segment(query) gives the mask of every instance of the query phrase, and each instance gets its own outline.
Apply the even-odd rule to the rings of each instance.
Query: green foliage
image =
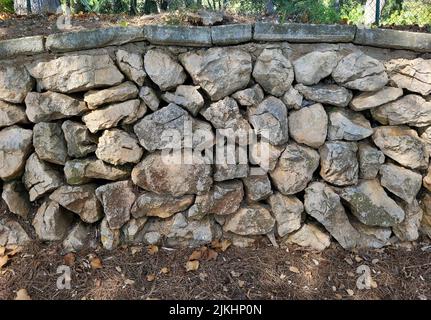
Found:
[[[362,3],[354,0],[350,0],[344,2],[341,8],[341,19],[345,20],[348,23],[357,25],[363,23],[364,17],[364,7]]]
[[[9,13],[13,13],[14,11],[14,4],[13,0],[0,0],[0,12]]]
[[[424,3],[423,0],[407,0],[402,3],[401,9],[390,12],[385,12],[386,14],[382,16],[382,25],[412,25],[427,26],[431,26],[431,3]]]

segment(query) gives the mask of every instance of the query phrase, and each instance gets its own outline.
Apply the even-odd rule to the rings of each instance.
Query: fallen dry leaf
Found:
[[[151,246],[148,246],[147,250],[150,255],[152,255],[156,254],[159,250],[158,246],[153,245],[149,245]]]
[[[219,250],[223,252],[227,250],[230,247],[231,243],[229,240],[226,239],[222,241],[218,240],[214,240],[211,244],[211,246],[215,249]]]
[[[154,274],[148,274],[146,277],[147,281],[150,282],[154,281],[156,279],[156,275]]]
[[[135,281],[130,279],[126,279],[125,282],[126,285],[132,285],[136,282]]]
[[[168,272],[170,271],[168,267],[164,267],[159,271],[164,274],[170,273]]]
[[[1,268],[6,265],[9,259],[10,258],[6,255],[1,257],[0,258],[0,268]]]
[[[350,289],[347,289],[346,292],[347,292],[349,296],[353,296],[354,295],[354,291]]]
[[[190,261],[197,260],[201,259],[202,257],[202,252],[200,249],[198,250],[193,251],[188,260]]]
[[[102,262],[99,258],[95,257],[90,260],[90,264],[92,269],[101,269],[103,267]]]
[[[11,245],[6,248],[7,250],[6,254],[10,257],[11,257],[22,251],[23,248],[21,246],[15,245]]]
[[[21,289],[17,291],[16,295],[15,300],[31,300],[31,298],[28,293],[26,289]]]
[[[207,255],[206,260],[209,261],[214,260],[215,262],[216,258],[217,260],[218,254],[215,250],[209,249],[207,253]]]
[[[187,272],[192,271],[196,271],[199,267],[199,261],[197,260],[193,260],[195,261],[187,261],[186,266],[186,270]]]
[[[243,288],[245,284],[245,281],[241,280],[238,280],[238,286],[241,288]]]
[[[297,267],[291,266],[289,267],[289,271],[290,271],[294,273],[298,273],[296,274],[300,273],[299,269]]]
[[[70,253],[66,254],[63,258],[64,264],[70,267],[71,266],[73,266],[76,260],[75,254],[73,253]]]

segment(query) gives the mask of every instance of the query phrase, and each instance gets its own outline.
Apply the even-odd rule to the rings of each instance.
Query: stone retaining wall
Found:
[[[428,166],[431,144],[431,35],[384,30],[361,30],[348,26],[283,25],[257,24],[210,27],[172,27],[118,28],[0,41],[0,55],[7,58],[0,61],[0,177],[2,181],[2,198],[10,212],[0,216],[0,246],[25,243],[33,240],[62,241],[65,251],[76,251],[97,241],[110,250],[123,243],[139,243],[172,246],[197,246],[224,239],[238,246],[248,246],[263,238],[276,245],[294,244],[323,251],[333,240],[346,249],[379,248],[400,241],[416,241],[421,233],[431,237],[431,171]],[[179,149],[168,153],[172,146]]]

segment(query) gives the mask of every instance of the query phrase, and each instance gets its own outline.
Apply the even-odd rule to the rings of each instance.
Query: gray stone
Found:
[[[267,174],[263,175],[252,175],[242,179],[245,189],[246,196],[248,200],[253,201],[260,201],[269,197],[272,193],[271,183],[269,179]]]
[[[27,218],[30,212],[31,206],[28,195],[24,186],[20,181],[14,180],[15,181],[5,182],[3,185],[2,198],[8,207],[9,211],[25,219]]]
[[[133,52],[129,52],[125,50],[119,49],[116,53],[116,58],[119,69],[124,73],[129,80],[134,81],[137,85],[142,86],[144,83],[146,77],[146,73],[144,70],[144,61],[141,54]]]
[[[104,218],[101,223],[100,226],[100,237],[102,245],[106,250],[113,250],[119,246],[120,245],[121,237],[121,230],[119,229],[112,229],[110,228],[108,223],[107,218]]]
[[[302,107],[303,97],[299,92],[299,91],[292,87],[290,87],[287,92],[283,95],[282,100],[284,102],[288,109],[293,109],[298,110]]]
[[[28,92],[32,90],[34,82],[27,71],[24,66],[13,65],[11,64],[2,63],[0,66],[0,100],[13,103],[22,103],[24,100]]]
[[[148,220],[147,216],[142,218],[138,218],[138,219],[133,218],[128,221],[121,229],[121,235],[123,240],[127,243],[132,243],[130,244],[141,242],[139,238],[140,238],[140,234],[144,229]]]
[[[353,217],[351,217],[351,222],[354,228],[364,236],[370,240],[371,248],[380,248],[390,244],[390,239],[392,234],[392,230],[388,227],[384,227],[370,226],[363,224]]]
[[[3,127],[11,126],[15,124],[25,123],[29,123],[25,112],[25,108],[21,106],[8,103],[0,100],[0,128]]]
[[[257,84],[253,86],[253,87],[238,91],[231,96],[242,106],[250,107],[251,106],[256,106],[263,101],[264,97],[264,93],[260,85]]]
[[[256,203],[245,207],[242,207],[237,211],[231,215],[229,215],[223,227],[223,232],[232,232],[236,234],[244,236],[261,235],[267,234],[273,230],[275,223],[275,219],[271,215],[269,210],[265,207],[261,205]]]
[[[427,174],[427,175],[423,177],[423,185],[427,190],[431,191],[431,167],[428,167]]]
[[[354,97],[350,103],[350,107],[355,111],[360,111],[377,107],[393,101],[397,99],[403,95],[403,90],[400,88],[389,87],[385,87],[380,90],[375,92],[364,92]]]
[[[61,127],[67,144],[67,153],[70,157],[79,158],[85,157],[87,155],[96,151],[98,138],[97,140],[97,136],[90,133],[85,125],[74,121],[67,120],[63,122]]]
[[[32,55],[44,52],[45,51],[44,42],[44,36],[31,36],[29,37],[22,37],[14,39],[9,39],[0,41],[0,58],[10,58],[15,57],[21,55]]]
[[[304,207],[302,203],[299,199],[294,196],[286,196],[281,194],[277,192],[270,196],[268,200],[272,212],[276,220],[276,227],[277,233],[281,238],[301,228],[302,215],[304,211]]]
[[[95,109],[104,104],[112,103],[117,102],[122,102],[127,100],[136,98],[138,95],[138,89],[132,82],[128,81],[116,86],[105,89],[99,90],[90,90],[84,94],[84,101],[86,102],[89,109]]]
[[[364,179],[374,179],[379,171],[381,166],[385,161],[385,157],[383,153],[379,150],[375,148],[368,143],[364,142],[360,142],[358,145],[358,151],[359,173],[359,178]]]
[[[420,226],[420,231],[426,235],[431,239],[431,194],[428,192],[426,192],[422,195],[421,200],[423,211],[423,215]]]
[[[349,103],[353,96],[352,92],[346,88],[335,85],[327,84],[320,84],[312,86],[306,86],[299,84],[294,87],[307,99],[319,103],[342,107],[346,107]]]
[[[55,164],[64,165],[66,161],[68,156],[66,143],[60,123],[41,122],[34,125],[33,130],[33,143],[36,153],[40,159]]]
[[[400,224],[393,226],[392,230],[398,238],[402,241],[416,241],[419,237],[419,229],[423,215],[423,210],[416,199],[409,204],[402,203],[401,205],[405,212],[405,218]]]
[[[139,96],[142,100],[152,111],[156,111],[159,107],[160,101],[155,92],[152,88],[143,86],[139,92]]]
[[[229,45],[242,43],[252,41],[252,30],[253,26],[250,24],[233,24],[231,25],[225,25],[215,26],[211,27],[211,36],[213,45]]]
[[[329,76],[338,63],[338,57],[336,52],[332,51],[321,52],[317,51],[313,51],[301,57],[293,62],[293,65],[295,73],[295,78],[296,82],[306,85],[313,85],[319,83],[323,79]]]
[[[252,69],[252,59],[249,53],[240,49],[232,48],[211,48],[209,49],[190,52],[180,55],[180,61],[191,76],[195,85],[199,85],[209,96],[212,101],[217,101],[237,91],[245,88],[250,81]]]
[[[315,224],[309,223],[303,225],[299,230],[291,234],[287,238],[287,244],[295,244],[304,247],[312,249],[320,252],[329,247],[331,242],[330,240],[330,236],[326,233],[319,227]]]
[[[65,237],[70,226],[73,218],[71,214],[62,208],[59,204],[54,201],[49,200],[42,203],[42,204],[37,211],[32,223],[33,226],[39,239],[43,241],[56,241],[61,240]]]
[[[110,229],[116,230],[121,228],[126,222],[130,220],[130,214],[132,206],[136,199],[136,197],[133,191],[133,184],[128,180],[124,181],[109,183],[97,188],[95,192],[97,197],[102,204],[108,224]]]
[[[251,144],[249,148],[250,148],[249,155],[249,160],[251,164],[257,165],[265,172],[274,170],[280,156],[284,150],[286,146],[275,146],[271,144],[266,141],[261,141]]]
[[[391,83],[400,88],[404,88],[410,91],[419,93],[423,95],[431,94],[431,59],[426,60],[421,58],[411,60],[403,59],[394,59],[389,61],[385,64]]]
[[[207,27],[180,26],[166,25],[144,25],[144,31],[145,39],[151,43],[155,44],[168,45],[191,46],[195,46],[199,47],[206,46],[211,46],[211,29]]]
[[[162,98],[169,103],[173,103],[177,105],[181,106],[191,113],[194,116],[196,116],[204,105],[204,99],[198,90],[201,87],[195,86],[180,85],[176,89],[175,93],[168,92],[162,95]]]
[[[84,248],[88,243],[89,237],[91,233],[91,227],[84,223],[78,221],[73,227],[63,241],[63,249],[65,253],[73,252],[77,252]]]
[[[328,140],[340,140],[355,141],[365,139],[373,134],[373,129],[372,129],[369,121],[360,113],[354,112],[348,109],[340,108],[332,108],[328,110],[329,125],[328,128]]]
[[[139,146],[138,141],[135,137],[125,131],[117,129],[112,129],[104,131],[98,142],[96,153],[96,157],[112,165],[123,165],[127,163],[138,163],[143,155],[143,149]]]
[[[9,245],[24,245],[32,241],[28,235],[19,223],[11,219],[1,218],[0,221],[0,245],[5,247]]]
[[[234,179],[247,177],[249,174],[249,166],[247,160],[247,151],[246,146],[234,146],[236,150],[231,150],[231,148],[223,146],[223,148],[219,148],[217,145],[216,153],[216,157],[214,169],[214,181],[224,181]]]
[[[151,217],[168,218],[176,213],[181,212],[186,210],[193,204],[195,197],[192,195],[185,195],[180,197],[176,197],[168,195],[160,194],[161,195],[151,192],[143,192],[136,200],[132,208],[131,213],[134,218]]]

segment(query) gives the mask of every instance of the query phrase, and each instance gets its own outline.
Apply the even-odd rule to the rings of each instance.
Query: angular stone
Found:
[[[155,92],[152,88],[143,86],[139,92],[139,96],[142,100],[152,111],[156,111],[159,107],[160,101]]]
[[[57,120],[71,117],[79,115],[88,110],[86,106],[85,102],[80,101],[63,94],[48,91],[42,93],[32,92],[28,93],[25,99],[26,109],[26,113],[29,120],[34,123]]]
[[[293,109],[298,110],[302,107],[303,97],[299,92],[299,91],[292,87],[290,87],[287,92],[283,95],[282,100],[284,102],[288,109]]]
[[[155,193],[149,192],[143,192],[136,200],[132,208],[131,213],[134,218],[151,217],[168,218],[176,213],[181,212],[186,210],[193,204],[195,197],[192,195],[187,195],[179,197],[175,197],[168,195],[160,195]]]
[[[224,232],[232,232],[236,234],[245,236],[256,235],[263,235],[268,233],[272,231],[274,227],[275,223],[275,219],[271,215],[269,210],[265,207],[261,205],[256,203],[246,207],[242,207],[237,211],[228,217],[226,222],[223,227]]]
[[[180,55],[180,61],[191,76],[195,85],[199,85],[209,96],[212,101],[217,101],[237,91],[245,88],[248,84],[250,80],[252,69],[252,59],[250,54],[242,50],[234,48],[211,48],[209,49],[190,52]]]
[[[94,135],[90,133],[85,125],[74,121],[67,120],[63,122],[61,127],[67,144],[67,153],[70,157],[79,158],[85,157],[87,155],[96,151],[98,138]]]
[[[336,108],[332,108],[328,110],[329,125],[328,128],[328,140],[340,140],[355,141],[364,139],[372,135],[373,133],[370,123],[362,114],[346,109]]]
[[[100,130],[107,129],[114,127],[120,124],[129,124],[131,119],[136,118],[140,111],[140,102],[138,99],[134,99],[120,103],[112,104],[107,106],[90,112],[82,117],[82,120],[86,125],[90,132],[94,133]]]
[[[145,55],[144,63],[146,72],[153,82],[158,85],[160,89],[164,91],[175,88],[177,86],[183,84],[187,77],[182,66],[167,53],[165,51],[158,49],[150,49]]]
[[[368,248],[380,248],[390,244],[389,241],[391,237],[392,233],[391,228],[387,227],[370,226],[363,224],[353,217],[351,217],[351,222],[354,228],[364,236],[369,239],[369,243]]]
[[[326,140],[328,124],[328,117],[322,105],[320,104],[314,104],[314,105],[300,109],[301,110],[290,112],[288,122],[290,135],[296,142],[305,144],[311,147],[316,148],[320,147]]]
[[[419,203],[416,199],[409,204],[402,203],[401,205],[405,212],[405,219],[400,224],[393,226],[392,230],[398,238],[402,241],[416,241],[419,237],[419,229],[423,215],[423,211],[419,204]]]
[[[175,93],[166,92],[163,96],[162,94],[162,98],[169,103],[177,104],[177,105],[181,106],[191,113],[194,116],[196,116],[204,105],[204,100],[202,96],[198,90],[200,88],[197,86],[180,85],[176,89]]]
[[[271,183],[269,179],[267,174],[263,175],[252,175],[242,179],[245,188],[247,199],[251,201],[260,201],[269,197],[272,193]]]
[[[336,141],[332,142],[326,142],[323,146],[319,148],[321,169],[320,172],[321,177],[326,181],[337,186],[343,186],[355,184],[358,182],[358,175],[359,167],[356,155],[358,149],[356,144],[352,142]]]
[[[319,83],[323,79],[329,76],[332,72],[336,66],[338,62],[338,58],[337,54],[333,51],[320,52],[318,51],[313,51],[301,57],[293,62],[294,69],[296,82],[306,85],[311,85]]]
[[[49,200],[42,203],[35,216],[32,223],[33,226],[39,239],[43,241],[56,241],[61,240],[65,237],[70,226],[73,218],[71,214],[62,208],[59,204],[54,201]]]
[[[289,235],[287,239],[287,243],[296,244],[302,247],[307,247],[313,250],[322,251],[330,246],[331,241],[330,240],[330,236],[319,228],[316,224],[308,223],[302,226],[299,230]]]
[[[25,123],[29,123],[26,115],[25,110],[22,106],[11,104],[0,100],[0,128],[3,127],[11,126],[15,124]]]
[[[11,180],[21,175],[25,164],[25,162],[32,149],[32,130],[24,129],[15,125],[10,127],[5,128],[0,131],[0,178],[4,180]]]
[[[289,137],[288,132],[288,126],[287,109],[283,102],[279,99],[274,97],[268,97],[256,107],[252,107],[248,109],[248,119],[250,123],[254,128],[255,131],[259,133],[268,140],[271,144],[276,145],[285,144],[288,140]]]
[[[205,46],[211,46],[211,29],[208,27],[193,26],[187,25],[188,26],[174,25],[154,25],[148,24],[143,26],[146,40],[154,44],[180,46],[196,46],[200,47]]]
[[[381,62],[359,51],[346,55],[338,64],[332,74],[333,79],[339,84],[350,89],[365,91],[376,91],[383,88],[387,83],[389,79],[385,71],[385,68]]]
[[[24,245],[32,241],[26,232],[19,223],[11,219],[1,218],[0,221],[0,245],[5,247],[9,245]]]
[[[430,127],[422,128],[420,129],[423,129],[418,132],[422,132],[420,135],[420,137],[425,144],[429,154],[431,155],[431,125]]]
[[[11,212],[25,219],[27,218],[30,212],[31,206],[28,195],[24,186],[20,181],[16,181],[6,182],[3,185],[2,198],[5,202],[10,212]]]
[[[124,180],[130,176],[130,170],[126,168],[122,167],[117,167],[107,164],[101,160],[100,160],[95,157],[89,157],[91,158],[80,159],[76,159],[67,161],[64,167],[64,172],[66,179],[67,183],[73,185],[78,185],[87,183],[94,179],[110,180],[111,181]]]
[[[423,177],[423,185],[427,190],[431,191],[431,167],[428,167],[427,175]]]
[[[420,226],[420,231],[424,233],[426,235],[431,239],[431,194],[428,192],[426,192],[422,195],[421,200],[423,211],[423,215]]]
[[[286,196],[277,192],[269,197],[268,202],[271,208],[271,210],[276,220],[276,225],[277,233],[281,238],[301,228],[302,215],[304,211],[304,207],[302,203],[299,199],[294,196]]]
[[[75,225],[68,234],[63,241],[63,249],[65,253],[73,252],[77,252],[84,248],[88,243],[89,237],[91,233],[91,227],[85,223],[79,222],[75,224]]]
[[[49,197],[52,200],[56,202],[66,209],[79,215],[82,221],[88,223],[93,223],[99,221],[103,216],[103,211],[101,205],[97,199],[95,191],[97,186],[88,184],[89,185],[75,186],[62,186],[55,190]]]
[[[86,102],[89,109],[95,109],[104,104],[112,103],[117,102],[121,102],[132,99],[136,98],[138,95],[138,89],[132,82],[128,81],[119,85],[105,89],[99,90],[90,90],[84,94],[84,101]]]
[[[41,53],[45,51],[44,44],[44,36],[30,36],[28,37],[21,37],[13,39],[9,39],[0,41],[0,56],[3,60],[3,58],[10,58],[22,55],[33,55]]]
[[[388,163],[381,166],[379,171],[381,178],[381,185],[394,194],[408,203],[412,203],[414,200],[422,185],[422,176],[418,173],[393,164]]]
[[[124,78],[123,74],[119,71],[108,54],[91,55],[89,54],[77,54],[75,55],[67,55],[48,61],[37,61],[27,65],[28,72],[37,80],[38,87],[43,90],[50,90],[63,93],[69,93],[82,91],[86,91],[90,89],[116,85],[121,83]]]
[[[223,148],[221,151],[217,146],[216,155],[216,162],[214,168],[214,181],[222,181],[240,178],[246,178],[249,174],[249,166],[246,157],[247,155],[246,150],[246,146],[235,146],[234,144],[235,150],[231,150],[231,148],[223,146]]]
[[[102,203],[106,218],[110,229],[116,230],[121,228],[126,222],[130,220],[130,214],[132,206],[135,201],[136,197],[133,191],[133,184],[128,180],[122,181],[106,184],[96,189],[96,195],[100,202]]]
[[[421,58],[411,60],[403,59],[395,59],[388,61],[385,65],[387,71],[391,82],[397,87],[406,89],[412,92],[417,92],[424,96],[431,94],[431,59],[426,60]]]
[[[403,95],[403,90],[400,88],[389,87],[385,87],[380,90],[375,92],[364,92],[354,97],[350,103],[350,107],[355,111],[360,111],[377,107],[393,101],[397,99]]]
[[[41,122],[34,125],[33,130],[33,143],[36,153],[40,159],[55,164],[64,165],[66,161],[68,156],[66,143],[60,123],[55,123]]]
[[[121,235],[124,242],[129,243],[137,243],[142,242],[139,239],[140,234],[144,229],[148,220],[147,216],[142,218],[138,218],[138,219],[133,218],[128,221],[121,229]]]
[[[374,179],[379,171],[381,166],[385,161],[385,157],[383,153],[379,150],[375,148],[368,143],[364,142],[360,142],[358,145],[358,151],[359,173],[359,178],[364,179]]]
[[[428,167],[428,162],[429,158],[428,151],[425,144],[418,136],[416,131],[404,126],[384,126],[376,128],[372,137],[374,142],[384,154],[404,166],[413,169],[424,169]]]
[[[24,100],[27,94],[33,87],[34,82],[28,73],[24,66],[21,66],[9,64],[4,64],[2,63],[0,67],[0,100],[13,103],[22,103]]]
[[[263,88],[269,94],[280,97],[289,89],[294,79],[294,71],[291,62],[285,57],[280,49],[264,49],[256,61],[253,71],[253,77]]]
[[[211,36],[213,45],[220,45],[237,44],[251,41],[252,37],[252,24],[234,24],[230,25],[220,25],[211,27]]]
[[[134,183],[145,190],[154,192],[158,194],[162,194],[166,193],[175,196],[181,196],[187,194],[201,194],[208,191],[211,187],[212,183],[212,166],[206,163],[202,160],[198,158],[190,158],[189,153],[185,153],[183,158],[181,154],[175,153],[171,156],[165,156],[160,152],[155,152],[148,155],[138,164],[134,168],[132,172],[132,179]]]
[[[419,95],[409,94],[395,101],[393,101],[371,110],[371,113],[374,119],[385,125],[393,125],[406,124],[410,126],[420,127],[429,126],[431,123],[431,102],[428,102]]]
[[[266,141],[259,141],[251,144],[250,149],[249,160],[251,164],[257,165],[266,172],[274,170],[280,156],[284,150],[286,146],[275,146],[271,144]]]
[[[264,97],[264,93],[261,87],[257,84],[253,86],[253,87],[238,91],[231,96],[242,106],[246,106],[247,107],[252,106],[256,106],[263,101]]]
[[[112,129],[108,130],[105,130],[99,139],[96,152],[96,156],[100,159],[112,165],[123,165],[127,163],[138,163],[143,155],[143,149],[139,145],[137,139],[125,131],[117,129]]]
[[[119,49],[116,53],[116,58],[118,65],[120,69],[126,76],[129,80],[134,81],[137,85],[142,86],[144,83],[146,77],[146,73],[144,70],[144,61],[141,54],[126,51],[126,50]]]
[[[61,186],[63,183],[63,179],[61,173],[57,171],[54,167],[47,163],[39,159],[36,153],[33,153],[28,159],[25,166],[25,172],[23,177],[23,181],[27,190],[29,191],[29,195],[30,201],[33,201]]]
[[[370,226],[377,226],[388,227],[393,226],[403,221],[405,216],[403,209],[398,206],[386,193],[377,180],[361,180],[358,185],[344,188],[340,190],[339,194],[342,199],[345,200],[349,207],[351,212],[357,217],[360,222]]]
[[[100,237],[102,245],[106,250],[112,250],[116,248],[120,245],[121,237],[121,230],[117,229],[112,229],[110,228],[108,223],[107,218],[104,218],[101,223],[100,226]]]
[[[335,106],[344,107],[348,105],[353,96],[352,92],[346,88],[331,84],[320,84],[312,86],[306,86],[299,84],[294,87],[307,99],[318,103],[327,104]]]
[[[314,172],[319,167],[319,153],[313,149],[292,142],[287,145],[285,150],[282,154],[275,169],[270,172],[271,179],[277,189],[283,194],[288,195],[292,195],[305,189],[307,185],[311,180]]]

